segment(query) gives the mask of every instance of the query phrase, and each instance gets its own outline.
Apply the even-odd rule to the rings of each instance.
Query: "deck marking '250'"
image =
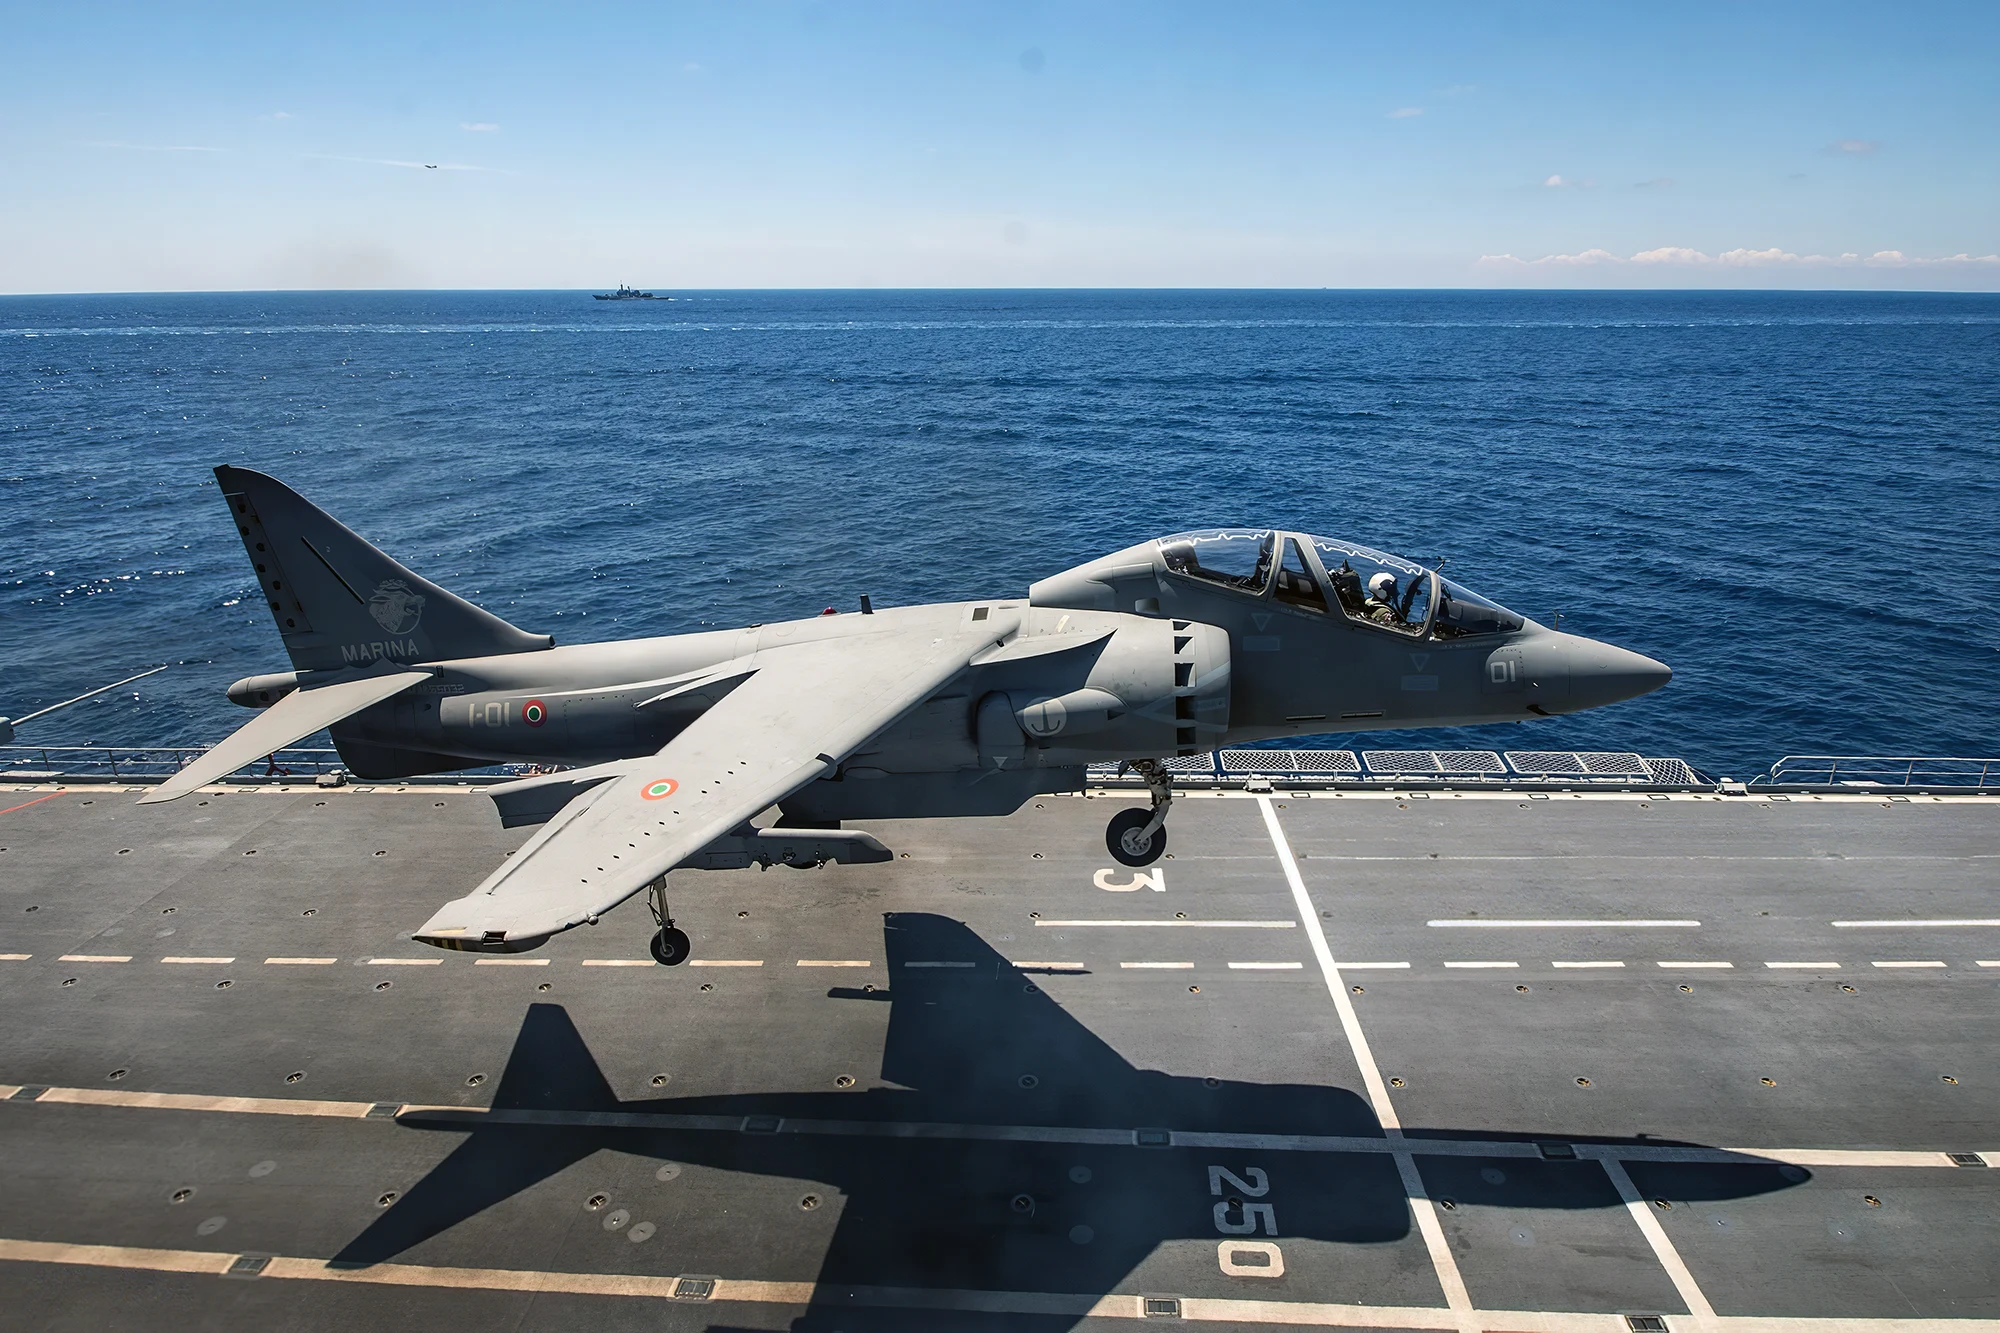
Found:
[[[1269,1237],[1277,1234],[1274,1206],[1267,1202],[1248,1202],[1270,1192],[1269,1176],[1261,1167],[1246,1167],[1242,1176],[1221,1165],[1208,1166],[1210,1194],[1219,1198],[1212,1208],[1215,1230],[1226,1237],[1255,1235],[1260,1229]],[[1224,1239],[1218,1246],[1218,1261],[1222,1271],[1230,1276],[1277,1277],[1284,1273],[1284,1259],[1278,1245],[1267,1241],[1237,1241]],[[1225,1181],[1231,1190],[1223,1198]]]

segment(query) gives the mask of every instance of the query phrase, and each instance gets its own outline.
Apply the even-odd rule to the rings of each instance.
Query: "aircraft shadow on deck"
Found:
[[[841,1215],[816,1277],[822,1288],[885,1287],[1103,1294],[1114,1290],[1165,1240],[1220,1241],[1219,1227],[1265,1226],[1244,1204],[1269,1204],[1279,1242],[1310,1240],[1362,1245],[1403,1240],[1412,1222],[1393,1159],[1387,1153],[1137,1146],[1129,1134],[1146,1126],[1186,1133],[1383,1137],[1367,1102],[1348,1089],[1310,1084],[1257,1084],[1138,1070],[963,924],[934,914],[893,913],[884,920],[890,991],[835,987],[830,996],[892,1005],[880,1071],[887,1088],[619,1100],[561,1005],[530,1005],[491,1106],[511,1124],[449,1112],[406,1112],[403,1127],[465,1135],[463,1142],[331,1261],[357,1267],[389,1260],[603,1149],[816,1184]],[[1430,1157],[1423,1162],[1431,1192],[1463,1203],[1546,1209],[1619,1208],[1618,1195],[1595,1163]],[[1787,1188],[1807,1178],[1798,1168],[1749,1160],[1739,1164],[1646,1164],[1648,1190],[1680,1199],[1736,1198]],[[796,1132],[800,1121],[913,1125],[1039,1126],[1123,1131],[1122,1142],[1103,1145],[893,1134]],[[1675,1146],[1658,1138],[1609,1139],[1517,1130],[1406,1128],[1412,1139],[1531,1140]],[[719,1117],[724,1129],[599,1127],[574,1123],[577,1112]],[[876,1308],[862,1321],[873,1327],[940,1327],[941,1311],[899,1313]],[[815,1308],[792,1326],[800,1330],[856,1325],[852,1306]],[[1007,1327],[1071,1328],[1074,1316],[1009,1316]],[[1220,1165],[1254,1189],[1262,1172],[1269,1190],[1258,1197],[1210,1173]],[[1243,1294],[1279,1296],[1280,1279]],[[995,1317],[951,1316],[955,1323],[985,1325]],[[909,969],[909,961],[971,964]],[[541,1112],[555,1123],[522,1123]]]

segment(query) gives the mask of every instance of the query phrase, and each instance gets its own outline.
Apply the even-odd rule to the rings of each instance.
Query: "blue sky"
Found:
[[[33,5],[6,0],[6,74],[0,92],[0,292],[369,287],[1092,286],[1395,286],[2000,288],[2000,5],[734,4],[558,7]]]

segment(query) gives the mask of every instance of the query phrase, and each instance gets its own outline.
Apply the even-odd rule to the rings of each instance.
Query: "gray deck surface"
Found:
[[[651,925],[642,901],[507,963],[427,950],[406,933],[521,842],[468,790],[227,790],[141,810],[122,788],[0,790],[0,955],[0,1051],[0,1323],[10,1328],[345,1328],[433,1321],[511,1329],[1055,1329],[1125,1327],[1153,1294],[1205,1325],[1609,1329],[1651,1312],[1677,1330],[1741,1318],[2000,1319],[2000,1171],[1951,1165],[1943,1153],[2000,1151],[2000,801],[1964,799],[1318,794],[1268,798],[1338,972],[1323,969],[1259,799],[1195,794],[1176,805],[1160,892],[1107,865],[1101,825],[1132,798],[1044,798],[1010,819],[868,824],[899,856],[884,866],[675,874],[669,892],[696,963],[640,967]],[[1494,920],[1700,923],[1696,925],[1434,926]],[[721,1279],[707,1301],[670,1296],[681,1274]],[[1838,921],[1988,920],[1989,925],[1840,927]],[[221,1276],[238,1255],[274,1256],[258,1276]],[[1580,1160],[1544,1160],[1536,1142],[1574,1144]]]

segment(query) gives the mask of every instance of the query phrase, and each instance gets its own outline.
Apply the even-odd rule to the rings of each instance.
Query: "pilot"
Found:
[[[1371,622],[1387,625],[1399,625],[1403,622],[1398,610],[1398,586],[1394,576],[1386,571],[1373,574],[1366,583],[1368,596],[1363,605],[1363,616]]]

